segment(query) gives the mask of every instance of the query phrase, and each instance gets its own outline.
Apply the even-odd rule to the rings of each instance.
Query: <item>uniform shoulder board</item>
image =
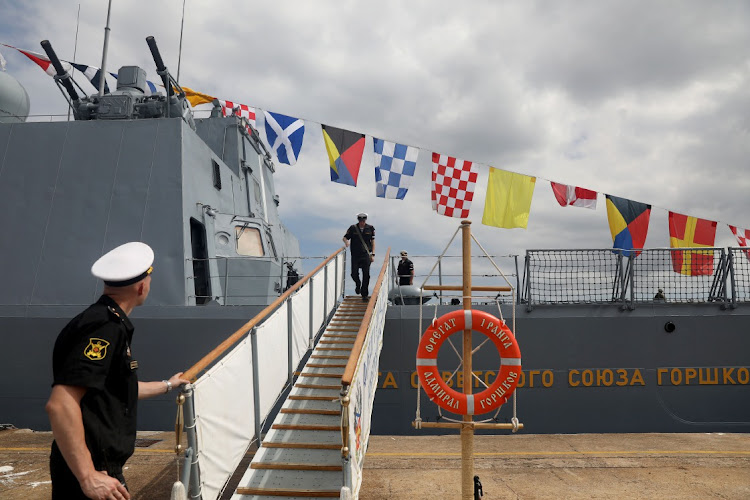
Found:
[[[112,306],[108,306],[108,308],[109,312],[119,319],[122,319],[120,315]]]

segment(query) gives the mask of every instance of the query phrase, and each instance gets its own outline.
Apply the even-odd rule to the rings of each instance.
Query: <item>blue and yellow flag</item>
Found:
[[[365,144],[365,135],[358,133],[349,131],[321,124],[330,166],[331,181],[348,185],[356,186]]]
[[[623,255],[628,257],[632,255],[637,257],[644,246],[647,235],[650,216],[651,205],[620,198],[610,195],[606,195],[607,214],[613,241],[613,248],[624,250]]]

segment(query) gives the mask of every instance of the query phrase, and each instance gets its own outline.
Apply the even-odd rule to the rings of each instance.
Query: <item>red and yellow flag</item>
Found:
[[[714,247],[715,235],[717,222],[697,218],[676,213],[669,211],[670,248],[687,248]],[[671,252],[673,270],[678,273],[689,276],[708,275],[713,274],[713,250],[685,250],[677,252]]]

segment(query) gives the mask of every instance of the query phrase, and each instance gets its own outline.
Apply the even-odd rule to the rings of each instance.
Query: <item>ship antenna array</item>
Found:
[[[105,29],[103,48],[102,62],[101,67],[101,74],[99,86],[99,97],[103,97],[104,93],[105,84],[106,66],[108,49],[110,28],[109,27],[112,1],[109,0],[108,5],[107,19]]]

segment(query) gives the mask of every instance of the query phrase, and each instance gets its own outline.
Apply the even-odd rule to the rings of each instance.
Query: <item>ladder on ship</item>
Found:
[[[341,410],[340,396],[341,379],[355,343],[357,333],[362,325],[367,305],[359,296],[347,296],[327,326],[304,367],[299,373],[290,393],[235,491],[233,499],[282,499],[319,497],[339,498],[343,484]]]

